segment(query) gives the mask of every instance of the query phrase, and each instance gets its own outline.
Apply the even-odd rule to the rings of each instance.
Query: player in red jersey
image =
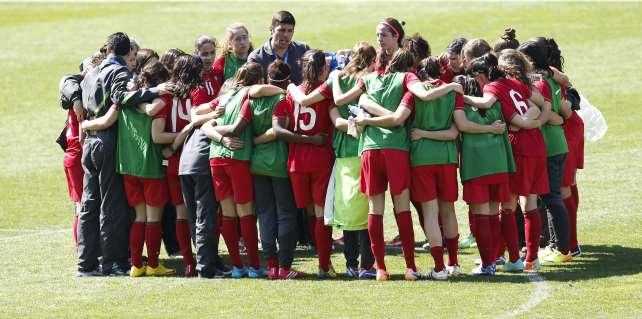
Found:
[[[445,82],[449,83],[453,81],[454,76],[463,74],[465,70],[464,70],[460,56],[463,47],[466,43],[468,39],[462,38],[454,38],[449,44],[446,49],[446,52],[442,53],[439,57],[440,69],[440,79]]]
[[[289,143],[288,168],[291,180],[296,204],[298,208],[306,208],[310,222],[309,227],[315,239],[316,248],[319,261],[319,278],[336,277],[336,273],[330,261],[332,245],[332,227],[324,225],[323,214],[327,188],[332,169],[334,157],[331,140],[333,126],[328,113],[333,106],[332,100],[326,100],[306,106],[296,104],[288,94],[286,99],[287,103],[279,104],[274,111],[273,127],[277,136]],[[329,69],[322,51],[316,50],[309,50],[302,56],[303,83],[298,87],[306,94],[323,84],[328,77]],[[331,95],[328,89],[323,95]]]
[[[246,26],[241,23],[234,23],[227,27],[223,46],[220,55],[213,61],[212,71],[217,82],[223,84],[234,76],[239,67],[246,63],[249,53],[253,51],[253,46],[250,40],[249,32]]]
[[[198,56],[202,59],[203,64],[202,79],[203,85],[207,93],[207,100],[212,100],[217,96],[221,88],[222,84],[216,76],[212,67],[216,54],[216,40],[212,37],[204,35],[197,38],[195,42],[195,49],[194,54]]]
[[[507,49],[517,49],[520,44],[516,37],[516,30],[512,28],[506,28],[503,35],[499,39],[494,42],[493,47],[493,52],[499,54],[502,50]]]
[[[516,50],[508,49],[501,52],[497,68],[494,64],[494,57],[491,53],[483,56],[488,63],[490,82],[484,86],[484,97],[465,96],[466,102],[476,107],[486,109],[499,100],[505,120],[512,125],[511,140],[516,166],[516,172],[510,176],[511,200],[502,204],[501,223],[496,212],[490,212],[490,234],[485,234],[480,227],[478,234],[489,235],[492,243],[500,243],[497,237],[501,233],[509,251],[509,259],[503,266],[504,271],[522,271],[525,267],[519,255],[516,223],[514,213],[519,195],[526,197],[525,211],[527,244],[526,269],[535,270],[540,266],[537,259],[538,244],[541,231],[541,222],[537,207],[537,195],[549,193],[547,175],[542,173],[547,172],[546,159],[546,146],[539,127],[550,120],[562,122],[560,116],[551,116],[550,105],[536,90],[531,90],[530,81],[527,75],[533,67],[525,56]],[[481,274],[490,267],[495,268],[494,262],[490,266],[478,268],[476,273]],[[491,244],[490,249],[498,249]],[[541,111],[533,105],[540,106]]]
[[[479,39],[473,39],[469,41],[462,47],[460,57],[462,66],[466,69],[468,69],[470,62],[474,59],[488,53],[492,50],[489,44],[483,39],[477,38]]]

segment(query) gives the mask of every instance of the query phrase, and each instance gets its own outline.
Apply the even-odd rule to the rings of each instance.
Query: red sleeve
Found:
[[[212,70],[214,78],[215,78],[218,83],[223,83],[224,81],[224,76],[225,56],[223,55],[215,59],[212,65]]]
[[[567,90],[565,86],[563,85],[561,85],[561,90],[562,98],[565,99],[567,98]]]
[[[170,111],[172,107],[173,101],[173,96],[168,94],[161,96],[161,98],[163,101],[165,105],[163,107],[153,118],[168,118],[169,116]]]
[[[545,99],[545,100],[550,102],[552,98],[552,93],[550,87],[546,81],[538,81],[534,83],[534,84],[536,88],[542,95]]]
[[[324,82],[316,89],[327,99],[329,99],[333,98],[333,93],[332,88],[329,84],[328,86],[328,81]]]
[[[455,95],[455,109],[463,109],[464,107],[464,99],[462,94],[456,92]]]
[[[400,104],[408,109],[412,112],[414,111],[415,107],[415,100],[414,95],[410,92],[406,92],[403,96],[401,101]]]
[[[219,105],[219,99],[218,97],[213,100],[209,102],[209,105],[212,110],[215,110]]]
[[[366,92],[366,87],[365,82],[362,77],[358,81],[357,85],[361,91]]]
[[[290,103],[289,96],[285,98],[280,100],[276,105],[273,112],[273,116],[278,118],[281,117],[287,117],[292,113],[291,110],[291,106],[292,104]]]
[[[417,82],[421,82],[418,77],[414,73],[408,72],[406,72],[404,77],[403,84],[404,89],[407,90],[408,86],[409,86]]]
[[[194,108],[198,106],[207,102],[208,97],[207,92],[204,88],[200,87],[198,88],[192,89],[189,94],[190,95],[190,99],[192,102],[192,108]]]
[[[250,102],[249,95],[246,95],[243,100],[242,102],[241,109],[239,115],[242,119],[249,123],[251,122],[252,118],[252,111],[250,107]]]

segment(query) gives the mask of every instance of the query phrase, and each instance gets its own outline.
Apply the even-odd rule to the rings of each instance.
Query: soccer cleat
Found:
[[[196,272],[195,265],[193,264],[188,264],[185,266],[184,277],[190,278],[188,277],[194,277],[196,276]]]
[[[541,265],[540,264],[539,259],[536,259],[531,262],[526,261],[524,264],[524,271],[537,271],[539,270]]]
[[[82,271],[78,270],[76,274],[76,277],[96,277],[103,276],[103,273],[97,269],[89,271]]]
[[[449,276],[459,276],[461,273],[461,267],[458,265],[454,265],[452,266],[446,266],[446,270],[447,270]]]
[[[492,264],[487,267],[479,266],[473,269],[472,272],[473,275],[482,276],[494,276],[496,271],[495,266],[496,265]]]
[[[231,271],[231,277],[237,279],[239,279],[245,276],[248,272],[246,268],[245,267],[241,268],[236,267],[234,266]]]
[[[267,278],[272,280],[279,279],[279,268],[277,267],[272,267],[271,269],[270,267],[266,273]]]
[[[252,279],[264,277],[265,275],[265,270],[262,268],[254,269],[256,268],[249,267],[248,270],[248,278],[254,278]]]
[[[431,243],[427,242],[422,245],[422,249],[429,251],[430,251],[430,244]]]
[[[447,280],[448,278],[448,272],[445,268],[438,272],[433,268],[431,272],[426,275],[427,278],[437,280]]]
[[[376,279],[377,274],[377,270],[373,267],[369,268],[371,269],[363,269],[365,268],[360,269],[358,277],[363,280]]]
[[[392,239],[392,240],[387,243],[388,246],[396,247],[400,247],[402,246],[402,242],[399,235],[398,235]]]
[[[503,264],[502,270],[506,272],[522,272],[524,269],[524,264],[522,260],[518,258],[516,262],[505,261],[504,266]]]
[[[330,265],[328,271],[323,271],[319,266],[318,277],[320,279],[332,279],[337,278],[337,274],[332,265]]]
[[[462,249],[465,248],[477,247],[476,242],[475,237],[471,234],[469,234],[468,237],[465,238],[458,241],[458,247]]]
[[[495,261],[495,264],[498,265],[503,265],[508,261],[502,256],[498,257]]]
[[[572,260],[572,256],[570,251],[565,255],[560,252],[556,250],[555,251],[544,258],[543,262],[546,263],[564,263],[569,262]]]
[[[146,273],[146,266],[144,265],[140,267],[140,268],[133,265],[132,266],[130,272],[130,277],[140,277],[145,275]]]
[[[388,281],[390,276],[388,272],[385,270],[381,269],[377,269],[376,276],[376,280],[379,281]]]
[[[407,268],[405,273],[404,275],[404,279],[407,281],[415,281],[421,278],[421,274],[418,270],[416,271],[410,268]]]
[[[291,269],[292,268],[280,268],[279,271],[279,278],[284,280],[297,279],[303,278],[305,275],[305,273]]]
[[[577,246],[573,249],[571,251],[571,256],[573,257],[577,257],[581,255],[581,249],[579,245]]]
[[[157,267],[154,268],[148,265],[147,266],[145,271],[145,275],[148,276],[171,276],[176,274],[175,270],[170,268],[166,268],[163,264],[159,263]]]
[[[355,267],[346,267],[346,275],[348,278],[352,278],[355,279],[359,277],[359,272],[357,268]]]
[[[546,246],[545,248],[538,251],[538,259],[543,259],[547,257],[547,256],[551,254],[556,250],[551,246]]]

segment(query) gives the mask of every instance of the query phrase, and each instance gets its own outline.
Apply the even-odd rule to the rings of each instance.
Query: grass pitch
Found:
[[[640,3],[411,3],[400,2],[208,3],[99,3],[0,3],[0,89],[0,112],[2,119],[0,138],[0,317],[290,317],[554,317],[642,317],[642,224],[640,187],[641,129],[642,118],[637,101],[642,100],[639,76],[642,70],[642,8]],[[440,53],[454,36],[495,40],[506,26],[514,27],[520,40],[542,35],[556,38],[566,60],[565,69],[578,89],[604,113],[610,128],[600,142],[586,144],[586,168],[577,176],[580,188],[579,235],[584,254],[566,267],[545,267],[538,279],[522,274],[502,274],[490,279],[463,276],[444,282],[425,281],[408,283],[398,280],[386,283],[341,280],[327,281],[204,280],[175,278],[74,278],[75,258],[70,229],[73,208],[67,199],[61,152],[54,142],[66,116],[58,106],[57,84],[61,74],[75,72],[81,59],[96,50],[111,32],[126,31],[142,45],[161,52],[175,46],[190,52],[194,38],[205,33],[221,39],[228,24],[240,20],[248,25],[255,47],[260,46],[268,36],[267,29],[272,13],[284,8],[294,13],[297,22],[295,38],[321,49],[348,48],[361,39],[375,43],[375,24],[386,15],[405,20],[407,35],[418,31],[429,40],[434,55]],[[394,279],[401,279],[403,260],[399,251],[390,251],[387,260]],[[301,250],[294,266],[309,273],[316,272],[316,259]],[[461,250],[460,260],[465,271],[470,271],[477,250]],[[457,203],[462,235],[467,233],[464,203]],[[416,263],[425,270],[431,266],[427,252],[418,252]],[[386,237],[396,234],[393,218],[386,217]],[[344,262],[341,252],[334,252],[333,262],[340,271]],[[416,227],[417,240],[423,239],[420,229]],[[169,260],[171,265],[180,265],[180,260]]]

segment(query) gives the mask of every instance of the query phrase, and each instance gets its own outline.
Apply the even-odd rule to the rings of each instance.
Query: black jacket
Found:
[[[59,85],[60,93],[60,103],[62,108],[66,110],[72,108],[74,101],[82,99],[82,93],[81,89],[80,84],[83,78],[82,74],[69,74],[62,77]]]
[[[103,94],[107,99],[106,107],[103,108],[105,113],[113,103],[123,107],[135,106],[141,103],[150,101],[159,96],[158,92],[155,88],[147,89],[142,88],[135,91],[127,91],[127,84],[132,77],[132,73],[128,70],[125,62],[123,58],[112,54],[107,57],[100,65],[99,77],[102,81],[103,85]]]

